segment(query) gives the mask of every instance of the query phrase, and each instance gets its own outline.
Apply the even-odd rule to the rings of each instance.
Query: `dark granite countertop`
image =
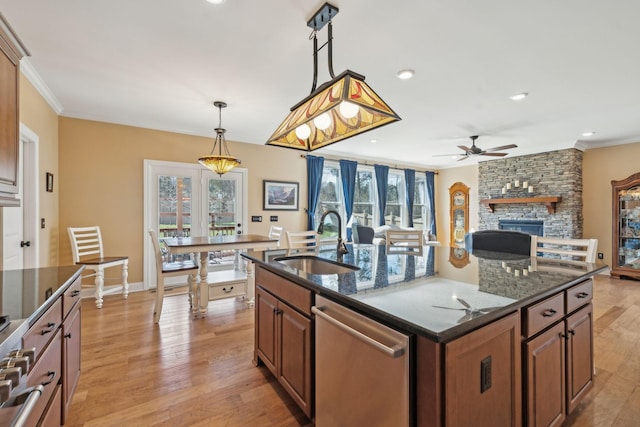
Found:
[[[81,273],[84,267],[77,265],[70,266],[48,267],[43,268],[0,271],[0,316],[8,316],[9,325],[0,332],[0,357],[9,351],[19,347],[22,336],[28,329],[64,292]]]
[[[534,302],[567,288],[607,269],[605,264],[571,262],[535,257],[525,257],[496,252],[476,251],[471,255],[462,249],[437,246],[425,246],[418,254],[388,253],[385,245],[348,245],[349,253],[343,256],[341,262],[361,268],[355,272],[323,275],[311,274],[277,263],[276,258],[287,256],[286,250],[250,251],[243,256],[288,279],[319,294],[395,328],[421,335],[438,342],[450,341]],[[321,248],[315,255],[333,261],[337,260],[335,246]]]

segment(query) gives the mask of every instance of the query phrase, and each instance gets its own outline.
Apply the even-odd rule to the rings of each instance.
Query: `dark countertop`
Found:
[[[550,295],[567,288],[607,269],[606,265],[598,263],[567,262],[539,257],[526,257],[496,252],[476,251],[471,255],[462,249],[437,246],[425,246],[419,254],[388,253],[385,245],[348,245],[349,253],[343,256],[342,263],[360,267],[358,271],[341,274],[320,275],[307,273],[278,263],[275,259],[287,256],[286,250],[250,251],[242,255],[267,269],[319,294],[395,328],[424,336],[437,342],[447,342]],[[321,248],[316,256],[337,261],[335,246]]]
[[[12,270],[0,271],[0,316],[9,316],[10,325],[0,333],[0,356],[4,356],[8,352],[19,347],[22,336],[28,329],[65,291],[83,271],[84,266],[74,265],[70,266],[50,267],[32,269]]]

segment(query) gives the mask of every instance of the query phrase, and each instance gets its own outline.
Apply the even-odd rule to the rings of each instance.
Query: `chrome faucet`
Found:
[[[324,218],[330,214],[336,215],[338,226],[338,235],[337,252],[338,256],[349,253],[347,248],[341,236],[342,222],[341,218],[338,212],[334,210],[329,210],[324,213],[321,218],[319,224],[317,231],[318,234],[322,234],[324,230]]]

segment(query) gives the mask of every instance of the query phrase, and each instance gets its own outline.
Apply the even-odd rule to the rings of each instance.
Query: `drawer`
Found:
[[[72,308],[80,301],[81,295],[81,279],[79,276],[64,293],[63,296],[63,319],[67,317]]]
[[[524,334],[526,338],[530,337],[563,318],[565,305],[564,300],[564,293],[562,292],[546,299],[536,304],[525,309],[524,314],[525,319],[524,326]]]
[[[237,282],[233,282],[222,284],[209,285],[209,300],[212,300],[226,298],[237,296],[242,296],[246,295],[246,291],[247,281],[239,281]]]
[[[62,331],[58,329],[52,341],[29,374],[27,380],[28,387],[32,387],[42,383],[44,390],[34,407],[28,420],[26,425],[35,425],[45,411],[48,404],[57,389],[61,376]]]
[[[570,313],[591,301],[593,297],[593,283],[592,278],[586,281],[571,288],[566,291],[566,312]]]
[[[62,303],[61,298],[58,298],[56,302],[39,319],[34,323],[23,337],[22,342],[22,348],[36,348],[36,360],[39,359],[41,353],[60,327],[62,320]]]
[[[284,301],[291,306],[310,316],[313,303],[313,293],[309,290],[260,267],[256,267],[256,285],[261,287]]]

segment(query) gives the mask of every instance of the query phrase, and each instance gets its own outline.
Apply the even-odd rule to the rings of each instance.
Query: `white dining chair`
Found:
[[[276,247],[280,247],[281,240],[283,231],[283,227],[279,226],[271,225],[270,228],[268,236],[272,239],[277,239]]]
[[[318,233],[314,230],[307,231],[300,231],[294,232],[290,231],[286,231],[288,252],[290,254],[295,252],[296,253],[307,251],[311,252],[317,250],[319,245],[319,238]]]
[[[68,234],[70,239],[72,252],[73,262],[76,264],[85,266],[85,270],[93,270],[93,274],[84,275],[83,278],[88,277],[95,277],[95,301],[97,308],[102,308],[104,295],[122,291],[125,300],[128,296],[129,285],[127,281],[128,275],[128,256],[105,256],[104,253],[100,227],[98,226],[93,226],[89,227],[68,227]],[[121,269],[121,276],[122,284],[105,290],[105,269],[119,266]]]
[[[154,322],[158,324],[162,310],[165,291],[165,278],[172,277],[187,276],[187,281],[190,309],[193,309],[194,300],[194,296],[196,292],[197,275],[198,271],[198,265],[191,259],[173,262],[164,262],[164,258],[161,250],[159,241],[155,230],[151,229],[148,231],[153,245],[156,264],[156,275],[157,279],[156,290],[156,297],[154,313]]]

